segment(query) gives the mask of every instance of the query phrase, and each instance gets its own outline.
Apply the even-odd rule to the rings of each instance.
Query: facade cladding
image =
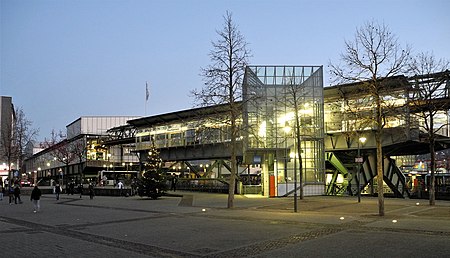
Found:
[[[66,126],[67,132],[67,139],[60,142],[54,146],[43,150],[26,160],[26,169],[29,173],[34,172],[36,180],[48,178],[65,182],[72,179],[81,180],[81,175],[85,178],[90,177],[94,178],[98,176],[97,171],[109,169],[115,161],[120,161],[120,164],[126,162],[128,168],[130,162],[137,162],[136,156],[130,154],[129,148],[124,146],[116,146],[116,148],[107,148],[102,144],[108,137],[107,129],[125,125],[128,120],[139,118],[134,116],[85,116],[79,118],[73,122]]]
[[[266,187],[270,185],[268,180],[272,177],[275,183],[276,195],[281,196],[288,194],[294,189],[295,172],[301,167],[301,172],[297,177],[302,175],[307,195],[323,194],[324,182],[324,121],[323,74],[322,66],[249,66],[246,71],[243,86],[243,98],[244,108],[243,117],[246,134],[244,146],[246,150],[244,151],[247,162],[261,162],[263,169],[266,173],[264,178]]]
[[[114,127],[127,124],[127,121],[138,118],[134,116],[84,116],[76,120],[67,126],[67,138],[70,139],[76,137],[80,135],[87,135],[91,134],[96,135],[106,135],[108,130]]]

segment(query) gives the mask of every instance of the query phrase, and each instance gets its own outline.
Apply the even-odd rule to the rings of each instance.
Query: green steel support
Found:
[[[326,161],[330,162],[331,165],[336,168],[336,170],[333,174],[332,180],[330,182],[327,187],[327,189],[326,194],[329,195],[336,194],[335,191],[336,182],[338,174],[340,173],[344,176],[345,176],[349,173],[348,171],[340,160],[331,152],[327,152],[325,156],[326,156]]]

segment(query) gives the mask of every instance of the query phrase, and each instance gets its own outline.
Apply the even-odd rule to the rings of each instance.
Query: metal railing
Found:
[[[220,179],[201,179],[203,178],[194,179],[180,178],[177,183],[177,187],[176,185],[177,190],[194,191],[207,192],[224,193],[228,193],[229,185],[228,183]]]

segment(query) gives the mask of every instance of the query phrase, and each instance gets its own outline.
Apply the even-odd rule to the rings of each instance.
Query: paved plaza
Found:
[[[91,201],[88,196],[62,195],[59,201],[52,195],[44,195],[41,201],[41,212],[34,213],[28,196],[22,196],[23,203],[9,205],[7,197],[0,202],[0,229],[3,257],[450,257],[450,201],[440,201],[434,206],[429,206],[427,200],[385,199],[385,217],[378,217],[377,198],[364,197],[359,204],[356,197],[308,197],[298,202],[298,213],[293,213],[293,198],[267,198],[259,196],[236,196],[235,209],[226,209],[227,195],[189,192],[176,192],[177,195],[165,196],[157,200],[137,197],[115,197],[97,196]]]

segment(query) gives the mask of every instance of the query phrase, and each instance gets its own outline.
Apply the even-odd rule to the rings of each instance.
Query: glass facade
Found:
[[[256,160],[261,156],[267,173],[265,179],[269,180],[272,175],[275,179],[275,195],[280,196],[293,192],[294,179],[300,175],[299,170],[300,164],[302,168],[303,181],[306,187],[309,184],[316,185],[317,194],[321,194],[321,185],[324,181],[324,118],[323,75],[322,66],[249,66],[246,71],[243,87],[244,97],[244,110],[243,115],[245,132],[246,162]],[[298,144],[300,144],[300,155],[298,155]]]
[[[153,143],[157,149],[158,148],[183,147],[189,146],[210,144],[228,142],[231,140],[231,132],[229,126],[226,122],[221,123],[217,119],[217,113],[215,118],[209,117],[200,117],[200,116],[187,119],[183,119],[183,121],[177,120],[161,124],[138,129],[136,137],[136,150],[147,150]],[[240,118],[237,122],[238,126],[241,124]]]

